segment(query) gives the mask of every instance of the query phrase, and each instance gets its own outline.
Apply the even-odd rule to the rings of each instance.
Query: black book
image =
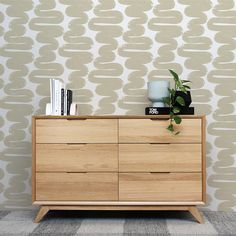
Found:
[[[67,115],[70,115],[70,107],[72,103],[72,94],[73,96],[72,90],[67,90]]]
[[[64,110],[65,96],[65,90],[63,87],[61,90],[61,115],[64,115]]]
[[[145,110],[145,115],[168,115],[170,112],[170,108],[168,107],[146,107]],[[194,115],[194,107],[182,107],[180,112],[178,114],[182,115],[186,114],[184,115]]]

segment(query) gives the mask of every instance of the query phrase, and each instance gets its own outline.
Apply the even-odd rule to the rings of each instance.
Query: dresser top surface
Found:
[[[43,115],[36,115],[32,117],[35,119],[168,119],[169,117],[169,115],[90,115],[84,116],[86,115],[78,116],[63,116],[47,115],[49,116]],[[190,119],[201,119],[205,117],[205,115],[179,115],[183,118]]]

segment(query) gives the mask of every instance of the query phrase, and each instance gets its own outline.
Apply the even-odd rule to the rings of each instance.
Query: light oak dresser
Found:
[[[166,128],[169,122],[168,116],[34,116],[32,126],[33,157],[32,166],[32,198],[33,204],[42,205],[34,222],[39,222],[49,210],[184,210],[189,211],[201,224],[202,218],[195,205],[203,205],[206,199],[205,182],[205,116],[183,116],[182,124],[177,127],[180,131],[180,135],[173,135]]]

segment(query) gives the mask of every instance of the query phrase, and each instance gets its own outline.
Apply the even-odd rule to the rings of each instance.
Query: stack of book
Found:
[[[66,89],[65,90],[65,86],[64,82],[61,81],[56,79],[50,79],[50,110],[48,113],[52,115],[70,115],[70,110],[72,102],[72,90]]]

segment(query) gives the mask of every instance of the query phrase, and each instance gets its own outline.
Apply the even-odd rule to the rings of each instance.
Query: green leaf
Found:
[[[184,85],[180,86],[179,85],[179,90],[185,93],[187,93],[187,91]]]
[[[171,100],[170,97],[163,97],[162,100],[165,104],[170,105]]]
[[[176,84],[178,88],[182,87],[182,83],[180,81],[176,81]]]
[[[173,107],[173,112],[176,114],[180,112],[182,110],[178,107]]]
[[[176,117],[175,115],[174,120],[176,124],[180,124],[182,121],[181,117],[177,116]]]
[[[167,130],[171,131],[169,132],[174,132],[174,129],[173,124],[170,124],[167,128]]]
[[[187,93],[187,90],[185,86],[182,87],[183,91],[183,92]]]
[[[184,83],[191,83],[191,81],[187,80],[181,80],[183,84]]]
[[[184,100],[181,96],[177,96],[176,101],[178,103],[182,106],[186,105],[185,104],[185,101]]]
[[[180,80],[178,74],[172,70],[169,70],[169,71],[172,75],[175,81],[176,82]]]
[[[175,94],[175,90],[173,89],[168,88],[169,93],[173,96]]]
[[[175,96],[175,90],[173,89],[168,89],[170,94],[170,100],[171,98],[170,106],[172,102],[173,103],[172,99],[173,100]]]
[[[184,85],[185,88],[190,90],[191,89],[190,86]]]
[[[174,134],[177,135],[181,132],[179,131],[178,131]]]

